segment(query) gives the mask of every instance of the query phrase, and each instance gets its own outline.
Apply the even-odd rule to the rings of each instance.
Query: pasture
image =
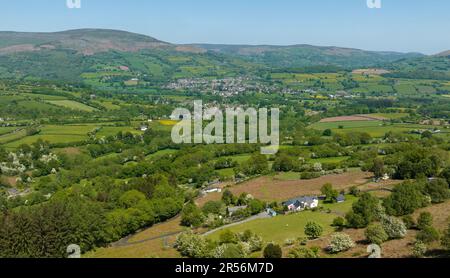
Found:
[[[83,111],[84,112],[92,112],[98,110],[94,108],[79,102],[74,101],[70,100],[53,100],[51,101],[46,101],[54,105],[70,109],[75,110]]]
[[[249,222],[227,228],[229,230],[236,233],[240,233],[249,230],[261,236],[265,242],[274,242],[283,245],[286,239],[295,239],[305,236],[304,229],[308,222],[313,221],[323,226],[325,236],[335,230],[331,226],[333,220],[337,216],[334,214],[329,214],[321,212],[304,211],[304,212],[286,215],[282,215],[271,218],[254,220]],[[220,235],[223,231],[218,231],[208,236],[209,239],[215,240],[219,240]]]

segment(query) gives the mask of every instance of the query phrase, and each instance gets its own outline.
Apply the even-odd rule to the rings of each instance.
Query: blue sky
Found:
[[[450,0],[382,0],[382,9],[369,9],[366,4],[366,0],[82,0],[82,9],[67,9],[65,0],[0,0],[0,31],[57,31],[80,28],[104,28],[125,30],[149,35],[162,40],[174,43],[215,43],[238,44],[275,44],[280,45],[299,44],[330,45],[359,48],[371,50],[389,50],[407,52],[419,52],[431,54],[450,49]]]

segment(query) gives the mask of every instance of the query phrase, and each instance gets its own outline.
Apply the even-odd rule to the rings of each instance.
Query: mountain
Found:
[[[385,67],[393,71],[392,73],[385,75],[387,76],[399,78],[424,79],[446,80],[450,80],[450,54],[448,51],[436,55],[410,59],[403,59],[395,62]]]
[[[277,46],[263,45],[256,46],[246,45],[224,45],[202,44],[198,44],[194,46],[219,53],[238,56],[252,62],[265,64],[276,67],[299,67],[323,65],[331,65],[351,68],[373,66],[391,62],[402,59],[420,57],[425,55],[417,53],[380,52],[338,47],[326,47],[307,45]]]
[[[450,50],[449,50],[442,52],[435,55],[433,56],[442,57],[446,57],[450,56]]]
[[[124,31],[97,29],[79,29],[60,32],[42,33],[0,32],[0,78],[19,78],[53,80],[87,83],[99,87],[106,83],[119,84],[137,78],[149,84],[163,84],[172,79],[202,77],[220,77],[253,73],[272,70],[298,69],[317,66],[324,70],[345,68],[349,69],[373,67],[388,65],[395,69],[398,67],[391,63],[398,60],[407,62],[411,60],[425,58],[423,54],[413,53],[380,52],[338,47],[324,47],[308,45],[272,46],[192,44],[180,45],[168,43],[148,36]]]
[[[133,52],[145,49],[152,49],[172,46],[169,43],[163,42],[151,37],[123,31],[96,29],[80,29],[61,32],[49,33],[29,33],[7,32],[0,32],[0,54],[6,54],[22,52],[30,52],[44,50],[65,49],[72,50],[85,55],[92,55],[96,53],[114,50],[116,51]]]

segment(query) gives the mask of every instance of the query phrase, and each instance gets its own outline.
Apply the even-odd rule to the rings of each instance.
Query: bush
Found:
[[[315,247],[310,248],[304,247],[297,247],[299,248],[295,248],[290,251],[288,257],[291,258],[306,258],[310,259],[315,258],[319,258],[319,248],[313,248]]]
[[[413,251],[412,253],[414,257],[419,258],[423,258],[425,254],[427,251],[427,245],[420,241],[416,241],[413,246]]]
[[[426,184],[424,189],[427,195],[431,197],[432,203],[441,203],[447,200],[450,196],[449,190],[449,186],[446,180],[444,179],[436,179],[431,181]]]
[[[391,239],[398,239],[403,238],[405,237],[407,233],[407,229],[404,223],[400,220],[394,217],[388,216],[382,219],[381,223],[384,230],[387,234],[390,240]]]
[[[204,220],[204,216],[201,210],[197,207],[195,203],[189,203],[183,208],[181,218],[181,223],[183,226],[190,227],[200,227],[202,224]]]
[[[229,230],[226,230],[220,234],[219,239],[219,243],[221,244],[236,243],[238,242],[238,238],[237,238],[236,234]]]
[[[422,242],[425,243],[431,243],[439,240],[440,239],[440,235],[438,231],[433,227],[429,226],[427,226],[418,233],[416,237],[417,240]]]
[[[333,220],[332,226],[337,228],[338,229],[343,229],[345,225],[345,219],[342,217],[338,217]]]
[[[204,237],[197,235],[190,231],[189,232],[185,232],[179,235],[176,240],[174,247],[179,251],[181,255],[186,257],[193,258],[205,258],[209,257],[210,253],[209,247],[209,243]]]
[[[450,223],[449,226],[447,230],[445,232],[442,238],[442,242],[441,242],[444,247],[448,250],[450,250]]]
[[[355,246],[355,244],[349,235],[348,235],[344,233],[335,233],[337,234],[333,234],[329,245],[327,249],[328,249],[329,252],[334,254],[337,253],[349,250]]]
[[[411,215],[407,215],[403,217],[402,220],[405,225],[407,229],[414,229],[416,226],[416,224],[412,216]]]
[[[433,218],[431,214],[432,213],[426,212],[422,212],[419,216],[419,217],[417,221],[417,225],[418,229],[422,230],[433,225]]]
[[[389,239],[389,237],[383,228],[380,224],[372,224],[370,225],[369,225],[365,232],[365,235],[368,241],[375,244],[380,245]]]
[[[272,243],[269,243],[265,248],[263,252],[263,254],[264,258],[269,258],[267,259],[276,258],[282,258],[282,250],[280,246]]]
[[[322,234],[323,233],[323,229],[322,226],[314,222],[308,222],[305,227],[304,233],[310,238],[313,239],[319,238]]]

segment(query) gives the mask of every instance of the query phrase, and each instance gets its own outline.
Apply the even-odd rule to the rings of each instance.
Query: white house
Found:
[[[319,205],[319,201],[318,197],[315,196],[311,197],[307,196],[305,197],[301,197],[293,199],[290,200],[282,204],[285,205],[289,210],[290,211],[302,211],[306,209],[313,209],[318,207]]]

